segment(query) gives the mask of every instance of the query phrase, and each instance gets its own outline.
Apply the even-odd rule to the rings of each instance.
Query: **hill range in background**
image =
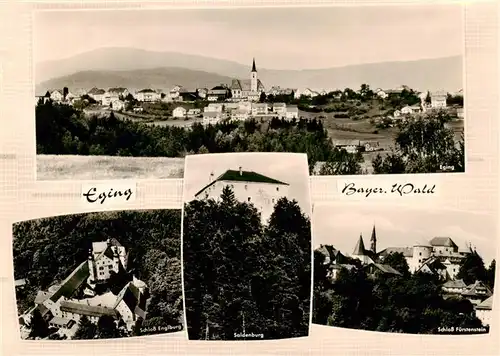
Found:
[[[170,52],[157,52],[128,48],[102,48],[61,60],[42,62],[36,65],[35,74],[37,94],[49,89],[65,87],[90,89],[95,86],[105,88],[123,86],[132,89],[140,89],[150,87],[157,89],[168,89],[178,84],[188,88],[208,87],[223,83],[230,84],[232,78],[248,78],[250,70],[251,58],[248,65],[214,58]],[[390,62],[354,65],[322,69],[280,70],[259,67],[259,59],[255,58],[259,77],[267,88],[278,86],[285,88],[307,88],[328,90],[350,88],[359,88],[364,82],[374,88],[394,88],[404,84],[419,90],[443,90],[454,92],[463,88],[463,60],[462,56],[399,62]]]

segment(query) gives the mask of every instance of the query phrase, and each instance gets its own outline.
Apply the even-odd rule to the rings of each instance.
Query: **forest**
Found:
[[[303,214],[296,201],[282,198],[278,201],[267,224],[263,224],[256,208],[250,203],[236,201],[231,188],[225,187],[218,202],[212,199],[191,201],[185,205],[183,227],[183,247],[184,281],[187,327],[189,340],[231,340],[276,339],[307,336],[309,327],[311,280],[311,230],[309,218]]]
[[[443,282],[434,275],[426,273],[410,273],[408,265],[402,253],[394,253],[385,258],[384,262],[402,273],[402,276],[382,274],[369,276],[364,269],[360,268],[360,262],[349,258],[344,262],[357,266],[351,270],[341,269],[334,283],[327,276],[327,267],[324,263],[325,257],[320,251],[314,251],[314,280],[313,323],[340,327],[387,332],[421,334],[436,334],[439,327],[464,327],[477,328],[483,326],[480,320],[476,317],[472,303],[467,299],[459,297],[444,297],[441,286]],[[457,277],[469,283],[479,280],[484,282],[493,290],[495,262],[487,269],[478,253],[471,253],[463,262]]]
[[[23,278],[28,282],[24,289],[16,291],[18,314],[22,314],[34,306],[34,298],[39,290],[47,290],[50,286],[63,280],[81,263],[87,260],[92,242],[115,238],[124,246],[129,253],[128,271],[148,285],[150,296],[147,309],[147,316],[142,325],[142,329],[169,325],[178,328],[173,331],[182,330],[183,320],[180,250],[180,234],[181,214],[179,210],[144,210],[140,211],[119,211],[57,216],[20,222],[13,225],[13,241],[14,273],[16,279]],[[102,324],[110,324],[104,317],[95,328],[94,332],[90,331],[92,325],[84,318],[80,321],[82,330],[75,337],[94,338],[99,330],[109,334],[109,328],[98,328]],[[135,336],[141,334],[140,329],[134,331]]]
[[[365,161],[361,152],[354,154],[335,147],[321,121],[317,119],[301,119],[289,121],[276,118],[267,121],[251,119],[244,122],[224,122],[206,126],[196,123],[190,128],[163,126],[116,118],[113,113],[106,117],[86,117],[83,112],[67,105],[59,105],[49,101],[45,103],[40,102],[36,108],[36,126],[37,154],[97,155],[147,157],[183,157],[189,154],[235,152],[288,152],[307,153],[311,174],[319,161],[324,163],[317,174],[324,175],[347,175],[362,174],[361,162]],[[433,173],[439,171],[441,166],[453,167],[455,172],[464,172],[464,138],[457,142],[452,129],[445,127],[451,118],[445,113],[437,112],[403,121],[397,124],[398,131],[394,139],[394,150],[375,157],[372,163],[375,174],[400,173]]]

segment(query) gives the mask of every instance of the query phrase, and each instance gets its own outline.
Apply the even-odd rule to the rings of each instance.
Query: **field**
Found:
[[[184,169],[184,158],[154,157],[121,157],[99,156],[57,155],[37,155],[37,180],[69,180],[73,179],[92,180],[121,179],[151,179],[182,178]]]

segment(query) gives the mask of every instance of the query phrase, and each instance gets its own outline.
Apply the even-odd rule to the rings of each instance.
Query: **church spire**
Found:
[[[252,71],[253,72],[257,72],[255,62],[255,58],[253,58]]]
[[[376,236],[375,223],[373,226],[370,242],[371,242],[371,244],[370,248],[373,253],[376,253]]]
[[[355,247],[352,255],[356,255],[361,256],[365,255],[365,248],[362,236],[362,234],[361,233],[358,241]]]

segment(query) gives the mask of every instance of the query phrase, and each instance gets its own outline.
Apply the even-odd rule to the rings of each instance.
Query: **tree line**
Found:
[[[317,173],[324,175],[363,174],[362,165],[364,159],[361,153],[354,154],[338,148],[333,144],[321,120],[313,119],[301,119],[289,121],[277,118],[268,121],[251,119],[244,122],[224,122],[206,126],[196,123],[190,128],[152,125],[135,121],[117,119],[112,112],[108,117],[85,117],[84,113],[70,106],[54,104],[50,102],[38,104],[36,111],[37,154],[62,154],[149,157],[183,157],[188,154],[235,152],[294,152],[307,154],[311,174],[319,161],[324,163]],[[398,124],[393,151],[376,157],[372,162],[374,173],[426,173],[439,171],[442,166],[450,166],[457,172],[464,172],[464,140],[455,140],[453,130],[447,126],[451,119],[445,112],[437,112],[403,120]]]
[[[184,235],[183,240],[184,278],[188,339],[233,340],[253,339],[252,337],[238,336],[244,334],[262,335],[262,339],[278,339],[308,335],[311,271],[311,234],[309,218],[304,215],[296,202],[283,198],[278,201],[267,225],[261,222],[260,214],[251,203],[236,201],[232,189],[225,187],[219,202],[211,199],[201,201],[195,200],[186,204],[184,214]]]
[[[314,251],[314,280],[313,323],[341,327],[387,332],[426,334],[437,333],[439,327],[467,327],[474,328],[483,327],[482,323],[475,315],[474,307],[470,301],[460,296],[445,297],[442,289],[443,281],[436,275],[420,272],[411,274],[403,253],[394,253],[387,256],[383,262],[400,272],[402,276],[377,273],[371,276],[362,267],[359,261],[348,258],[342,262],[357,266],[350,270],[342,268],[334,282],[327,277],[328,266],[324,264],[325,257],[320,251]],[[468,284],[481,281],[493,289],[495,261],[486,270],[483,260],[476,252],[472,252],[462,262],[457,278],[462,279]]]

